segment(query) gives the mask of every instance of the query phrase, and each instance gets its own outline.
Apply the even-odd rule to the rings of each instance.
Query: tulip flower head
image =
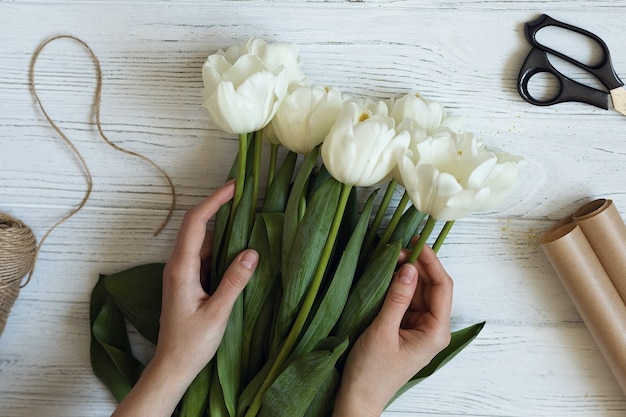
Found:
[[[409,145],[409,132],[396,133],[395,122],[388,114],[387,105],[383,102],[377,102],[367,99],[347,101],[335,123],[322,145],[321,154],[324,164],[333,177],[344,184],[367,187],[379,183],[388,178],[395,165],[399,154]]]
[[[263,140],[268,143],[274,145],[280,145],[280,141],[277,136],[273,125],[273,120],[263,128],[262,135]]]
[[[294,152],[306,154],[323,141],[334,124],[343,106],[343,99],[339,89],[319,86],[300,86],[287,96],[279,108],[272,122],[275,133],[283,146]]]
[[[448,116],[446,109],[442,104],[436,101],[427,99],[416,93],[408,93],[400,98],[389,100],[390,115],[399,126],[404,120],[408,119],[413,121],[429,133],[429,134],[440,128],[447,128],[457,133],[461,130],[462,118],[458,116]]]
[[[300,68],[302,64],[298,49],[296,45],[292,43],[277,42],[271,43],[267,43],[263,40],[259,38],[250,38],[244,44],[245,53],[254,55],[260,57],[268,70],[274,71],[282,66],[286,71],[289,91],[291,91],[299,86],[305,79],[305,75]]]
[[[414,155],[418,153],[416,148],[417,144],[429,138],[428,132],[413,119],[406,118],[396,126],[396,132],[406,132],[409,136],[409,142],[407,146],[407,149],[412,151]],[[391,172],[392,179],[401,185],[404,185],[398,165],[396,165]]]
[[[439,130],[437,135],[415,144],[415,149],[409,149],[400,157],[398,167],[405,188],[416,208],[438,220],[455,220],[480,210],[486,210],[496,205],[512,188],[517,178],[519,170],[523,164],[523,158],[502,152],[497,153],[487,150],[485,144],[470,133],[457,134],[448,130]]]
[[[304,74],[299,70],[300,62],[295,46],[291,47],[287,44],[268,44],[257,38],[251,38],[242,44],[233,46],[224,51],[220,50],[207,58],[202,70],[204,86],[203,93],[203,105],[208,111],[213,121],[219,128],[228,133],[242,134],[259,130],[269,123],[287,93],[289,84],[299,78],[304,80]]]

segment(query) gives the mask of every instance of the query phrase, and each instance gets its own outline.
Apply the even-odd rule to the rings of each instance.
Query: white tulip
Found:
[[[322,145],[321,154],[323,162],[332,176],[339,181],[345,184],[357,186],[370,186],[378,183],[388,178],[395,165],[400,152],[408,146],[409,138],[408,132],[396,133],[394,120],[389,116],[386,104],[365,99],[363,100],[351,100],[346,102],[334,125]]]
[[[438,220],[455,220],[481,210],[489,208],[498,203],[511,189],[514,184],[523,160],[522,158],[504,153],[495,153],[487,150],[483,142],[475,138],[471,133],[457,134],[448,130],[440,130],[438,135],[417,143],[414,150],[408,149],[399,161],[399,170],[406,190],[416,208]]]
[[[407,146],[407,150],[411,150],[413,155],[418,155],[416,144],[429,138],[428,132],[418,124],[415,120],[406,118],[403,121],[396,125],[396,132],[407,132],[409,135],[409,142]],[[403,180],[398,165],[396,165],[391,172],[391,178],[399,184],[403,186]]]
[[[304,75],[300,70],[300,61],[296,46],[281,43],[269,44],[259,38],[251,38],[240,45],[232,46],[225,51],[221,50],[209,57],[203,66],[203,105],[208,111],[215,124],[227,133],[243,134],[258,130],[266,126],[275,114],[280,104],[286,95],[291,82],[296,83],[304,79]]]
[[[273,72],[282,66],[286,69],[288,82],[290,91],[298,87],[305,79],[305,75],[300,68],[302,64],[297,45],[290,43],[278,42],[268,43],[259,38],[249,38],[240,48],[247,54],[257,55],[264,63],[267,69]]]
[[[494,152],[497,158],[497,163],[487,179],[486,184],[490,190],[490,195],[488,199],[477,211],[483,211],[490,210],[506,197],[515,183],[521,170],[525,164],[525,160],[520,156],[498,151]]]
[[[278,110],[271,124],[281,144],[291,151],[303,154],[309,153],[313,148],[321,143],[328,134],[343,106],[343,97],[338,89],[319,86],[312,87],[308,86],[300,86],[285,98]]]
[[[448,116],[445,107],[438,102],[421,97],[418,93],[409,93],[397,99],[393,99],[389,100],[390,116],[393,117],[398,126],[406,119],[413,120],[430,134],[438,128],[447,128],[455,132],[460,132],[462,127],[462,118],[458,116]]]
[[[274,145],[280,145],[280,141],[277,136],[273,125],[273,118],[272,121],[269,123],[263,128],[262,135],[263,140],[268,143]]]

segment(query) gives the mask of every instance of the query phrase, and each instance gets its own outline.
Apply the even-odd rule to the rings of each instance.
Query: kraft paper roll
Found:
[[[592,248],[620,296],[623,302],[626,303],[626,226],[612,200],[600,199],[586,204],[573,214],[572,220],[579,225]]]
[[[547,231],[540,239],[541,246],[594,339],[622,390],[626,395],[626,307],[579,225],[566,219]]]

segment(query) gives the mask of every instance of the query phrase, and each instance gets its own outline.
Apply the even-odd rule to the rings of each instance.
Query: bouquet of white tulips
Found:
[[[254,38],[210,56],[203,67],[203,103],[214,123],[227,133],[239,135],[239,151],[228,177],[237,179],[234,199],[217,213],[214,226],[211,281],[206,291],[214,289],[234,256],[248,246],[257,250],[261,259],[254,275],[236,304],[217,355],[190,386],[176,413],[186,416],[329,416],[344,361],[353,343],[378,313],[402,248],[411,248],[410,261],[414,261],[439,221],[444,223],[432,248],[438,250],[455,219],[492,208],[512,189],[524,159],[507,153],[489,150],[482,141],[461,129],[460,117],[449,117],[442,105],[413,93],[383,102],[360,97],[347,99],[334,87],[313,86],[302,72],[298,49],[292,44],[266,42]],[[101,278],[92,295],[92,363],[95,372],[119,400],[127,393],[144,366],[133,357],[124,322],[126,318],[147,340],[157,341],[162,265],[152,263]],[[400,394],[437,370],[476,337],[484,322],[453,333],[450,345],[404,387]],[[264,142],[271,147],[269,164],[262,164]],[[376,185],[386,186],[383,198],[376,198]],[[395,192],[403,194],[395,208],[390,207]],[[394,214],[383,227],[384,215],[391,210]]]

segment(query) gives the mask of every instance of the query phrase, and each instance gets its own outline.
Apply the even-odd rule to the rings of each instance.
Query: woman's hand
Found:
[[[220,207],[231,199],[234,193],[234,183],[230,182],[187,212],[182,223],[173,252],[164,270],[162,304],[159,335],[155,354],[137,383],[115,412],[113,416],[170,416],[186,389],[197,375],[211,360],[220,345],[233,305],[251,277],[258,262],[258,254],[253,250],[245,250],[236,257],[227,270],[214,294],[208,295],[204,290],[201,283],[208,268],[211,255],[211,237],[206,228],[207,222],[213,217]]]
[[[165,268],[163,286],[163,298],[159,337],[155,358],[163,361],[180,372],[185,371],[187,376],[193,378],[213,357],[221,341],[234,303],[252,275],[258,261],[258,254],[253,250],[245,250],[237,256],[227,270],[214,294],[210,296],[203,289],[201,283],[210,269],[211,247],[211,234],[206,232],[206,225],[220,207],[232,198],[234,190],[234,183],[229,183],[198,205],[187,212],[183,220],[174,250]]]
[[[334,413],[335,417],[356,416],[360,417],[379,416],[393,396],[406,382],[431,361],[433,357],[448,345],[450,340],[450,319],[452,302],[453,282],[430,247],[424,247],[415,265],[403,264],[399,269],[393,279],[380,312],[371,324],[357,340],[348,357],[337,398]]]

